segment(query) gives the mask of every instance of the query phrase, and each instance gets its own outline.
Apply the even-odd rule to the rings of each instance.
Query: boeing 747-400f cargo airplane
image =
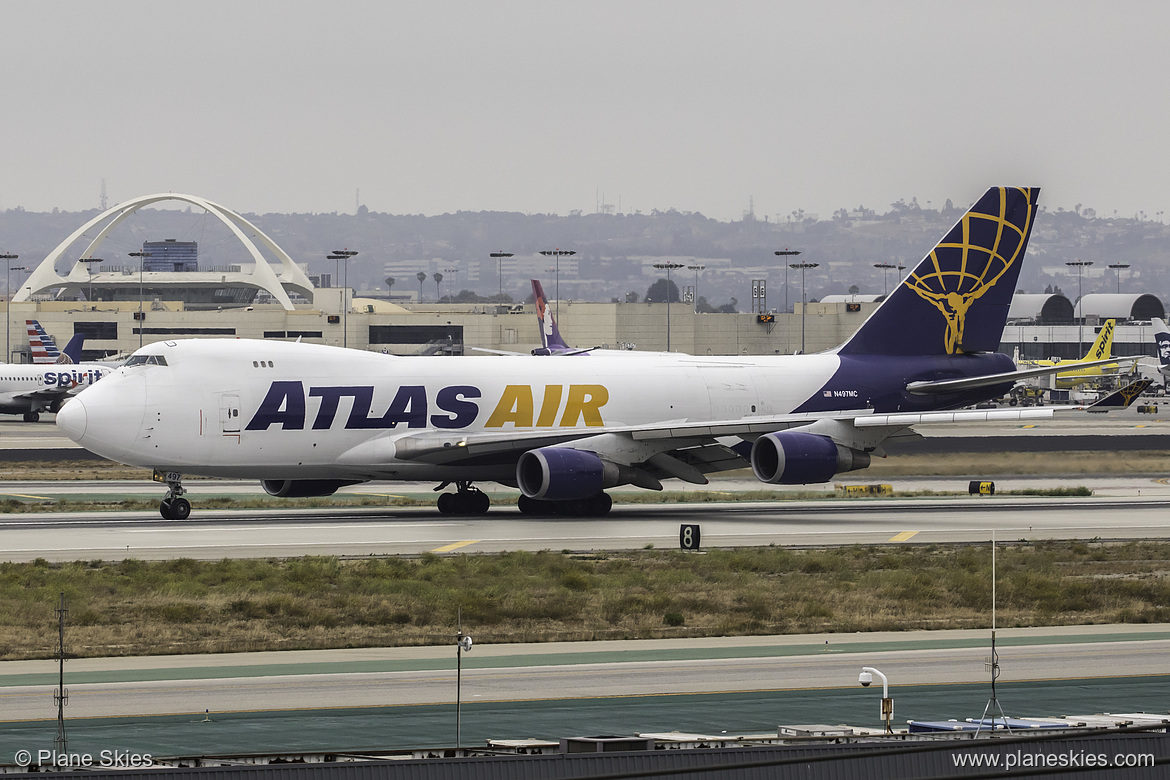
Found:
[[[996,352],[1037,210],[1037,188],[990,188],[846,343],[830,352],[797,356],[725,357],[648,354],[642,361],[595,352],[587,359],[550,359],[530,356],[398,357],[311,344],[248,340],[176,340],[142,347],[122,368],[62,408],[56,423],[73,441],[111,460],[152,469],[169,488],[160,510],[165,518],[186,519],[190,511],[182,475],[257,478],[273,496],[327,496],[343,486],[371,480],[429,480],[457,489],[439,496],[439,509],[446,513],[486,513],[490,501],[472,483],[490,481],[519,488],[521,512],[603,515],[612,503],[604,490],[625,483],[656,490],[667,477],[704,484],[708,473],[748,466],[764,483],[825,483],[838,473],[864,468],[890,436],[913,435],[911,425],[959,420],[1030,419],[1051,416],[1053,408],[950,412],[1004,394],[1019,377],[1053,370],[1015,371],[1011,357]]]

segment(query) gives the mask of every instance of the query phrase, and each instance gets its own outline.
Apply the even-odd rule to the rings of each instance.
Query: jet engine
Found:
[[[524,496],[534,499],[557,500],[569,500],[589,498],[610,487],[630,481],[623,478],[622,468],[601,458],[593,452],[559,447],[548,447],[528,451],[522,454],[517,464],[517,483]]]
[[[340,488],[348,485],[359,484],[359,480],[306,479],[308,480],[262,480],[261,485],[268,494],[277,497],[298,498],[328,496],[333,494]]]
[[[794,484],[809,484],[829,481],[835,474],[868,467],[871,458],[868,453],[839,445],[827,436],[793,431],[783,431],[762,436],[754,442],[751,453],[751,465],[756,478],[765,483]]]

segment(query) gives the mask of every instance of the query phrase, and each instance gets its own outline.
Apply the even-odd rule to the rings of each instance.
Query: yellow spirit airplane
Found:
[[[1115,363],[1101,363],[1110,360],[1115,326],[1115,320],[1110,319],[1105,321],[1093,343],[1084,357],[1080,359],[1061,360],[1057,358],[1045,360],[1019,361],[1019,365],[1024,368],[1047,367],[1060,367],[1055,376],[1055,387],[1063,389],[1075,387],[1085,383],[1118,372],[1119,366]]]
[[[371,480],[428,480],[456,490],[440,494],[437,507],[445,514],[487,513],[490,499],[473,482],[496,482],[519,490],[518,509],[525,514],[605,515],[612,504],[606,489],[627,484],[658,490],[669,477],[702,485],[708,473],[750,467],[763,483],[804,484],[827,482],[837,473],[865,468],[887,439],[924,424],[1045,418],[1058,408],[957,411],[1006,393],[1021,377],[1054,372],[1050,367],[1017,372],[1010,356],[996,353],[1037,211],[1038,188],[998,187],[989,189],[842,346],[820,354],[724,357],[647,353],[639,360],[594,351],[586,360],[531,356],[399,357],[314,344],[235,339],[162,341],[139,349],[120,369],[64,406],[56,423],[74,442],[109,459],[148,468],[169,488],[159,510],[167,519],[185,519],[191,510],[182,481],[185,474],[259,479],[270,494],[287,497],[329,495],[341,487]]]

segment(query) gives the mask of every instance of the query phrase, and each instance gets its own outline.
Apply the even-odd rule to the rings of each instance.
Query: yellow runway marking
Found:
[[[452,551],[460,548],[469,545],[479,542],[481,540],[466,540],[446,545],[432,550],[435,553]]]
[[[38,496],[33,495],[19,494],[0,494],[6,496],[12,496],[20,498],[25,498],[41,500],[54,500],[50,497]]]
[[[1020,426],[1020,428],[1027,429],[1034,428],[1038,427],[1034,424],[1025,424]]]
[[[903,542],[908,540],[919,533],[918,531],[906,531],[896,535],[887,541],[894,542]]]

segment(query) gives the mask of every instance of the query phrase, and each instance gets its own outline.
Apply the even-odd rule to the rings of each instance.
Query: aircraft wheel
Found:
[[[536,515],[541,514],[548,510],[542,505],[545,503],[522,495],[518,498],[517,507],[521,513],[527,515]]]
[[[171,502],[171,515],[170,519],[177,520],[185,520],[190,516],[191,508],[189,501],[182,497],[174,498]]]
[[[23,421],[33,423],[39,422],[40,416],[39,412],[34,411],[30,411],[23,414]]]
[[[164,519],[169,520],[174,519],[172,516],[172,505],[170,499],[163,499],[160,503],[159,508],[160,514]]]
[[[469,495],[469,512],[473,514],[484,515],[489,511],[490,505],[490,499],[486,493],[477,490]]]
[[[612,507],[612,498],[606,493],[602,492],[593,497],[588,500],[589,508],[588,514],[592,516],[603,516],[609,513]]]
[[[443,493],[439,495],[437,502],[437,507],[441,514],[453,514],[457,511],[456,506],[455,494],[447,493]]]

